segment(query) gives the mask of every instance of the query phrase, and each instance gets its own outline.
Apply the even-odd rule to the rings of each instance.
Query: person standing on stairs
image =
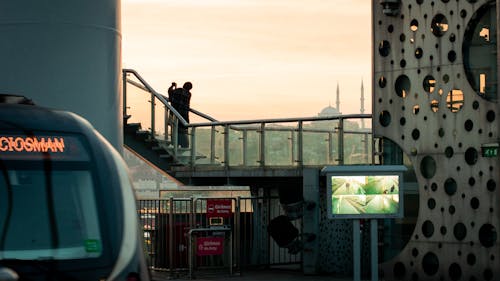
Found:
[[[168,90],[168,99],[171,104],[178,113],[189,123],[189,118],[190,104],[192,84],[191,82],[185,82],[182,88],[177,88],[177,84],[173,81]],[[188,128],[179,122],[178,125],[178,145],[183,148],[189,148]]]

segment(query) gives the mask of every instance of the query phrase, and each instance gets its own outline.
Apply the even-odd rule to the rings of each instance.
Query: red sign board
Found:
[[[230,199],[208,199],[207,202],[207,208],[206,212],[207,214],[207,218],[215,217],[219,217],[228,218],[232,216],[232,200]]]
[[[197,256],[218,255],[222,255],[224,251],[224,238],[222,237],[201,237],[197,238]]]

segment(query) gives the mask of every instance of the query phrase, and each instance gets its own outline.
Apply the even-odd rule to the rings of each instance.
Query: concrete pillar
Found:
[[[20,0],[18,1],[0,1],[0,81],[0,93],[23,95],[32,99],[37,105],[72,111],[84,117],[120,151],[123,144],[121,106],[121,37],[120,0],[77,0],[73,1],[61,0],[42,1],[36,0]]]

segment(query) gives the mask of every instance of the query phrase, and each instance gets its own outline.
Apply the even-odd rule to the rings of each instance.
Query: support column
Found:
[[[303,260],[303,274],[317,274],[319,266],[319,226],[320,222],[319,199],[319,179],[320,171],[316,169],[303,169],[303,196],[305,203],[303,219],[303,225],[302,234],[315,234],[317,238],[310,242],[304,241]],[[308,203],[314,203],[314,208],[308,208]]]

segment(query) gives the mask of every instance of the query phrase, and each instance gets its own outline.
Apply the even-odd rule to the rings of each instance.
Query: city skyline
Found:
[[[144,0],[124,0],[122,4],[123,40],[123,67],[136,69],[157,91],[164,93],[172,81],[181,84],[190,80],[194,85],[191,102],[192,107],[217,119],[224,120],[314,116],[335,99],[337,81],[340,85],[342,114],[360,113],[360,85],[363,80],[365,88],[365,113],[371,112],[371,41],[370,4],[360,0],[347,3],[334,3],[316,0],[306,4],[297,0],[275,0],[263,2],[255,0],[162,1]]]

